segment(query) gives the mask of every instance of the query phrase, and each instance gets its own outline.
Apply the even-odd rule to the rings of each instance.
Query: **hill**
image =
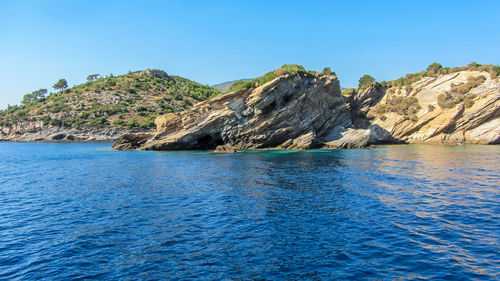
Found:
[[[89,75],[88,82],[63,90],[65,81],[60,81],[53,86],[62,88],[59,92],[47,94],[47,90],[41,89],[25,96],[21,106],[11,106],[5,110],[0,111],[0,139],[25,141],[40,140],[110,140],[125,132],[136,131],[147,131],[154,127],[154,120],[158,115],[185,110],[196,103],[218,95],[220,91],[179,76],[169,75],[163,71],[150,69],[117,76],[100,77],[96,75]]]
[[[242,81],[250,81],[253,79],[241,79],[237,80],[229,81],[213,85],[211,86],[214,88],[222,92],[227,92],[235,82]]]

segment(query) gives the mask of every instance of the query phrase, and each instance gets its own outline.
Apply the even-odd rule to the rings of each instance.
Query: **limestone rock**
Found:
[[[384,97],[386,93],[386,89],[378,84],[369,87],[361,90],[355,93],[348,98],[348,104],[351,111],[355,111],[364,110],[375,105]]]
[[[98,141],[116,141],[124,131],[119,129],[113,128],[71,128],[59,126],[44,125],[42,121],[31,121],[29,122],[19,122],[10,126],[0,127],[0,138],[6,141],[25,142],[42,141],[61,142],[86,141],[91,142]]]
[[[113,149],[120,150],[129,150],[136,149],[141,145],[145,143],[151,136],[151,134],[147,133],[140,133],[136,134],[130,133],[129,134],[125,134],[123,135],[117,140],[113,146]]]
[[[220,145],[218,146],[217,146],[214,152],[217,153],[236,153],[237,151],[237,149],[233,147],[226,145]]]
[[[313,132],[309,132],[307,133],[302,135],[294,139],[289,139],[277,147],[279,149],[297,149],[295,150],[309,149],[317,147],[320,143],[316,137],[316,134]]]
[[[292,76],[286,73],[256,88],[244,89],[216,97],[197,104],[186,111],[159,116],[155,121],[157,132],[138,136],[130,135],[122,137],[113,148],[118,149],[161,150],[214,149],[225,152],[226,147],[241,149],[275,148],[279,149],[348,148],[358,148],[380,143],[464,143],[495,144],[500,143],[500,78],[492,79],[487,72],[465,71],[431,77],[424,76],[410,85],[386,88],[377,84],[345,98],[340,93],[339,83],[335,75],[316,75],[308,73]],[[459,84],[481,75],[487,77],[465,94],[469,102],[460,101],[453,106],[440,106],[437,98]],[[378,107],[386,105],[390,102],[391,109],[381,113]]]
[[[168,76],[168,75],[165,71],[158,69],[145,69],[147,70],[139,71],[135,72],[135,74],[140,75],[145,75],[162,78],[167,78]]]
[[[165,150],[196,149],[212,149],[223,144],[242,149],[270,148],[307,149],[321,146],[325,139],[334,128],[340,125],[347,127],[350,123],[349,111],[341,94],[339,83],[336,75],[316,75],[308,74],[291,76],[288,74],[280,76],[257,88],[245,89],[222,95],[195,105],[190,109],[180,113],[175,113],[161,116],[156,119],[157,131],[146,143],[114,146],[118,149]],[[121,140],[135,142],[133,138]]]
[[[325,143],[326,144],[322,147],[326,149],[351,148],[359,148],[366,147],[369,143],[372,133],[370,129],[354,129],[350,128],[343,132],[340,139]]]
[[[351,100],[351,109],[355,109],[369,111],[368,115],[372,115],[368,126],[377,126],[386,131],[396,140],[408,143],[444,143],[451,144],[460,143],[483,144],[500,144],[500,78],[491,79],[489,72],[471,71],[467,70],[434,77],[424,77],[418,81],[401,88],[395,87],[379,90],[373,89],[358,95],[357,101]],[[438,102],[438,97],[461,83],[467,83],[468,79],[481,76],[486,77],[485,81],[465,94],[472,102],[465,106],[465,102],[461,102],[450,108],[442,108]],[[394,96],[407,97],[415,97],[420,107],[412,119],[394,112],[379,113],[375,110],[377,106],[386,104],[387,100]],[[378,97],[383,91],[383,95],[375,105],[369,97]],[[371,142],[383,142],[383,138],[372,136]],[[356,124],[363,124],[362,120],[352,120]],[[360,116],[352,112],[351,116]]]

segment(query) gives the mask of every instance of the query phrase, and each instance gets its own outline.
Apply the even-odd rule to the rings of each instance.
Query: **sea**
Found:
[[[0,280],[329,280],[500,280],[500,146],[391,145],[365,149],[293,151],[252,150],[231,154],[216,154],[209,151],[154,152],[148,151],[113,151],[110,143],[4,143],[0,144]]]

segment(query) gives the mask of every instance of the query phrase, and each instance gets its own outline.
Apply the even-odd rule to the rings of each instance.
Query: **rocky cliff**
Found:
[[[304,73],[295,75],[284,74],[256,88],[243,89],[214,98],[197,104],[187,111],[160,116],[155,121],[158,130],[153,134],[125,135],[114,145],[114,149],[169,150],[192,149],[212,149],[219,145],[224,145],[242,149],[265,148],[296,149],[305,149],[321,147],[330,141],[335,140],[351,123],[349,111],[341,94],[337,76],[333,74],[319,74]]]
[[[406,81],[404,86],[401,82],[374,84],[361,90],[352,91],[348,96],[342,96],[336,74],[326,73],[287,73],[275,71],[277,77],[262,85],[257,85],[220,96],[197,104],[186,111],[159,116],[155,121],[157,129],[154,133],[123,135],[114,145],[115,149],[163,150],[212,149],[220,145],[218,152],[232,151],[236,149],[272,148],[281,149],[341,148],[352,148],[381,143],[459,143],[496,144],[500,142],[500,79],[487,71],[463,69],[455,72],[430,75],[422,74]]]
[[[458,72],[440,75],[422,77],[416,81],[405,86],[395,85],[388,87],[383,87],[377,84],[355,93],[348,98],[348,102],[353,120],[360,128],[381,128],[390,134],[381,135],[374,137],[373,142],[380,142],[385,140],[389,137],[407,143],[438,143],[457,144],[461,143],[482,144],[496,144],[500,142],[500,82],[498,77],[492,76],[487,72],[463,70]]]
[[[115,140],[125,132],[141,132],[141,129],[129,130],[123,130],[115,128],[110,128],[100,127],[102,128],[88,127],[74,128],[70,127],[46,125],[41,121],[31,121],[29,122],[18,122],[10,126],[4,127],[0,127],[0,141],[14,141],[33,142],[42,141],[81,142],[106,141],[111,141]]]

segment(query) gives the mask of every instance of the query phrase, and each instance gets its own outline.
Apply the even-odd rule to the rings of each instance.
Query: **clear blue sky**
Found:
[[[0,108],[19,103],[23,95],[39,88],[49,88],[60,78],[66,78],[70,85],[82,83],[89,73],[116,74],[147,68],[161,68],[172,74],[180,75],[205,84],[213,84],[229,80],[254,77],[287,63],[297,63],[315,71],[329,65],[340,76],[342,87],[356,86],[359,77],[366,73],[373,75],[378,81],[394,79],[406,73],[420,71],[435,60],[447,66],[465,65],[472,61],[487,64],[500,64],[500,32],[498,20],[500,13],[500,1],[421,1],[233,1],[92,1],[88,0],[60,1],[16,1],[1,0],[0,8]]]

